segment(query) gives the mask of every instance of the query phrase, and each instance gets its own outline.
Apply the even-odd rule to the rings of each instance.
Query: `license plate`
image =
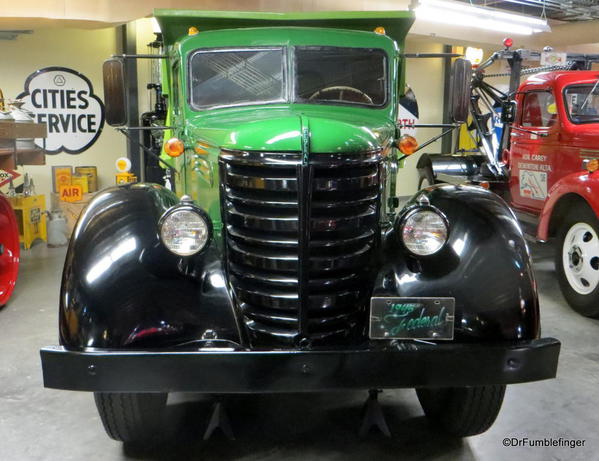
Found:
[[[453,340],[454,330],[455,298],[441,297],[436,298],[430,297],[417,298],[403,297],[373,297],[371,300],[369,337],[373,339],[409,339],[432,340]]]

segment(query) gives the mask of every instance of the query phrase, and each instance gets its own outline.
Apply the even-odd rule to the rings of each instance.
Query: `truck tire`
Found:
[[[430,389],[426,388],[417,389],[417,395],[426,416],[432,424],[447,434],[458,437],[467,437],[483,433],[492,426],[501,408],[506,386],[502,385],[488,385],[475,387]]]
[[[94,393],[95,403],[107,435],[113,439],[119,441],[131,443],[146,441],[155,436],[163,416],[167,398],[167,393]]]
[[[599,222],[595,214],[588,206],[584,205],[572,209],[562,222],[557,234],[558,238],[555,263],[559,282],[562,292],[568,303],[573,309],[584,316],[593,317],[599,317]]]

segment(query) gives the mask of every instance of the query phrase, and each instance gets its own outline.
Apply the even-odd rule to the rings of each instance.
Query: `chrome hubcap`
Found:
[[[585,295],[593,292],[599,283],[599,239],[593,227],[585,223],[576,223],[571,227],[566,235],[563,248],[562,256],[564,272],[571,287],[579,294]]]

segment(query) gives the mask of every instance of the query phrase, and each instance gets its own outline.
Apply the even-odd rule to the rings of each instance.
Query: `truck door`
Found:
[[[522,94],[520,100],[520,109],[511,133],[510,154],[510,190],[513,207],[530,213],[539,214],[544,204],[551,181],[552,162],[559,151],[559,124],[555,99],[551,90],[532,90]]]

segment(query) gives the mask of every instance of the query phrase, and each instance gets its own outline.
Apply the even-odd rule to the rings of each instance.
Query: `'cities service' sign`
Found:
[[[92,85],[87,77],[71,69],[60,67],[49,67],[37,71],[29,76],[25,83],[25,91],[17,97],[25,102],[24,107],[33,113],[36,122],[47,124],[46,152],[50,154],[57,154],[61,152],[76,154],[83,152],[93,145],[101,133],[104,122],[104,108],[101,100],[94,94]],[[36,145],[43,147],[43,139],[36,139]]]

